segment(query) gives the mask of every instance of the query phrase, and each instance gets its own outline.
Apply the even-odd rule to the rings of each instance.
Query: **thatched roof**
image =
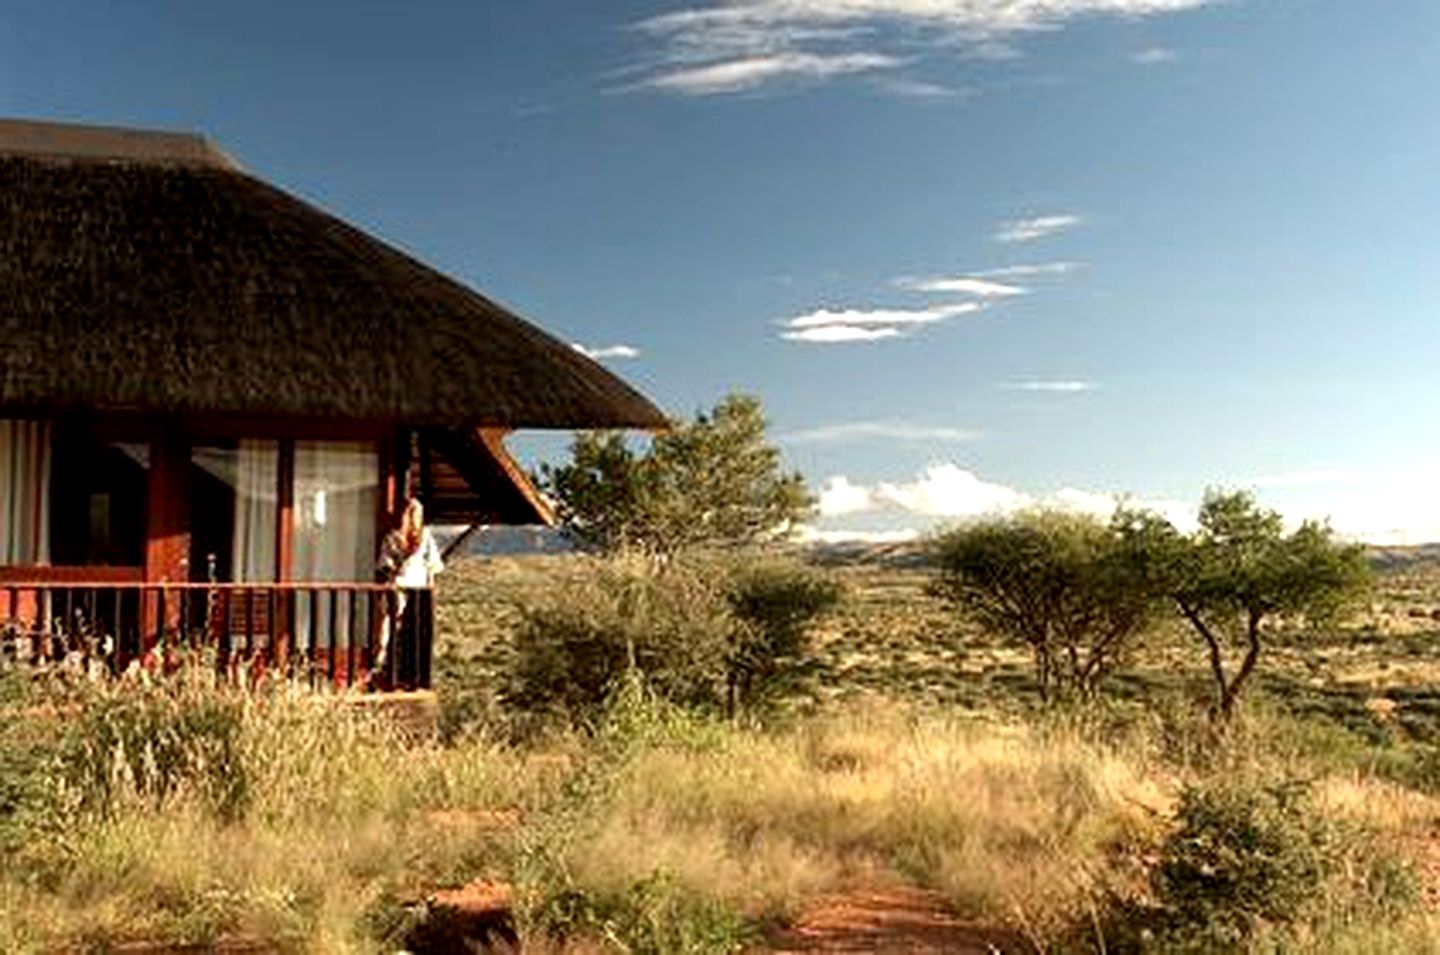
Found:
[[[0,120],[0,411],[112,408],[173,413],[333,416],[423,425],[524,428],[662,427],[664,418],[648,400],[599,365],[509,311],[385,243],[242,171],[231,159],[197,136]]]

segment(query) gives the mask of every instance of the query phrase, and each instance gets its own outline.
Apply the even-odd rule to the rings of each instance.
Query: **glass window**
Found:
[[[52,562],[58,565],[142,566],[145,559],[149,450],[146,444],[99,440],[82,426],[57,427],[51,457],[49,487],[49,540]]]

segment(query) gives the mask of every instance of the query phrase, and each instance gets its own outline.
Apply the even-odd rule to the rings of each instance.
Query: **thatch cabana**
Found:
[[[165,606],[166,586],[214,610],[214,595],[243,584],[248,640],[263,601],[266,636],[274,646],[300,637],[313,652],[328,639],[332,669],[340,648],[366,640],[377,610],[338,606],[328,591],[288,598],[310,584],[369,586],[376,541],[409,493],[420,495],[435,522],[523,523],[547,520],[549,511],[501,444],[514,428],[664,427],[664,418],[648,400],[599,365],[501,306],[395,248],[257,178],[200,136],[0,120],[0,450],[0,594],[11,617],[42,618],[39,586],[137,585],[139,598],[117,594],[106,619],[114,630],[134,616],[138,641],[195,611]],[[224,609],[225,622],[206,626],[229,635],[234,610]],[[347,648],[344,666],[364,665]]]

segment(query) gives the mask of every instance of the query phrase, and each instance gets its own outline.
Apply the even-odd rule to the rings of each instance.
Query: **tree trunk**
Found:
[[[1224,671],[1223,652],[1218,638],[1201,617],[1198,611],[1183,602],[1179,602],[1181,611],[1207,644],[1211,674],[1216,688],[1216,700],[1211,709],[1212,719],[1223,722],[1228,721],[1230,708],[1227,679]]]
[[[1262,615],[1259,611],[1251,609],[1248,614],[1246,634],[1247,638],[1247,650],[1239,671],[1226,689],[1222,701],[1222,719],[1228,722],[1233,715],[1244,687],[1256,667],[1261,648],[1259,627]]]

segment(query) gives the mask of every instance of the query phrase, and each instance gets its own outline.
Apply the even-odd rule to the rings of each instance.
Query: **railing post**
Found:
[[[427,690],[431,688],[431,676],[435,621],[434,608],[434,587],[427,587],[420,591],[421,604],[417,609],[416,630],[417,636],[416,659],[416,689]]]

